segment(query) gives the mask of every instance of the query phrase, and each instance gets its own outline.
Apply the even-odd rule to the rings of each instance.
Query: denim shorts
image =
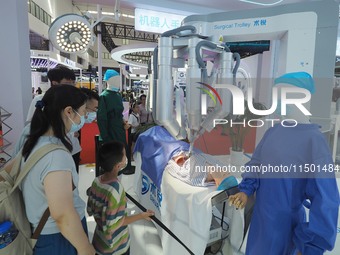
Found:
[[[57,234],[41,235],[40,235],[36,244],[34,248],[33,255],[47,255],[45,254],[52,255],[77,255],[77,251],[69,241],[60,233],[55,233]],[[84,217],[81,222],[85,232],[88,234],[86,222],[86,218]]]

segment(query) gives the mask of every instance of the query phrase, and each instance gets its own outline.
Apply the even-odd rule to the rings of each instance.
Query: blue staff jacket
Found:
[[[333,171],[334,167],[329,147],[318,126],[313,124],[299,124],[294,127],[284,127],[280,124],[269,129],[256,148],[251,160],[246,165],[246,170],[239,188],[249,196],[256,193],[256,201],[250,227],[246,250],[246,254],[253,255],[265,254],[286,255],[295,254],[298,250],[304,255],[317,255],[322,254],[327,250],[331,250],[334,246],[337,233],[337,224],[339,205],[339,193]],[[303,205],[310,201],[309,219],[306,221],[305,209]],[[258,172],[253,171],[258,168]]]

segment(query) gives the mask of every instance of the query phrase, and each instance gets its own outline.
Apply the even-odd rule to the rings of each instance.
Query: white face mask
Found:
[[[76,110],[75,112],[80,118],[80,123],[78,124],[75,123],[72,119],[68,117],[69,119],[72,123],[71,129],[70,129],[69,133],[76,132],[80,130],[83,126],[85,122],[85,116],[81,116]]]
[[[117,92],[119,91],[119,88],[112,87],[108,88],[112,91]]]
[[[85,123],[92,123],[96,118],[96,112],[88,112],[85,119]]]

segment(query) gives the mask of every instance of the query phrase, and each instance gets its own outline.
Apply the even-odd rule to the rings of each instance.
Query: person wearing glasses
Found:
[[[87,95],[86,108],[85,124],[86,123],[92,123],[96,118],[97,113],[98,109],[99,96],[95,91],[85,88],[81,88],[80,90]]]
[[[99,95],[95,92],[89,89],[85,88],[81,88],[80,90],[85,94],[87,95],[86,108],[85,123],[92,123],[96,118],[96,116],[98,108]],[[79,131],[72,133],[74,134],[68,134],[72,142],[73,147],[72,156],[76,165],[77,172],[79,172],[80,156],[81,150],[82,150],[80,142],[81,142],[81,129],[77,130]]]

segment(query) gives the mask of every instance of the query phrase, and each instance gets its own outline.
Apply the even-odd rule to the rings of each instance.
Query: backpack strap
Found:
[[[6,173],[8,172],[4,170],[0,172],[0,176],[12,186],[14,185],[14,179],[9,175],[11,174]]]
[[[44,212],[42,216],[36,229],[32,235],[31,239],[35,239],[37,240],[42,230],[48,219],[50,215],[49,206]]]
[[[26,176],[30,170],[34,167],[39,160],[46,155],[51,152],[58,149],[63,150],[69,152],[64,146],[53,144],[48,144],[43,146],[33,153],[28,159],[25,163],[25,164],[19,175],[16,179],[15,184],[12,190],[12,191],[15,190],[22,181]],[[22,157],[22,153],[20,151],[20,157],[18,159],[20,158],[19,163],[19,168],[20,166]],[[16,161],[15,164],[17,163]]]
[[[18,174],[20,169],[20,167],[22,156],[20,152],[19,154],[21,155],[17,155],[13,160],[9,161],[8,166],[7,164],[2,168],[0,172],[0,176],[6,181],[13,187],[15,185],[15,181],[14,177],[19,175]]]
[[[69,152],[64,146],[53,144],[48,144],[40,148],[30,156],[24,166],[22,171],[20,173],[15,182],[15,184],[11,192],[15,190],[15,189],[22,181],[28,173],[42,157],[55,150],[63,150]],[[48,207],[44,212],[41,219],[40,220],[38,225],[31,238],[34,239],[38,239],[39,236],[50,215],[50,212]],[[13,167],[19,164],[19,168],[22,160],[22,154],[20,151],[18,158],[16,158],[16,162],[15,162]],[[74,190],[74,185],[72,181],[73,188]]]

